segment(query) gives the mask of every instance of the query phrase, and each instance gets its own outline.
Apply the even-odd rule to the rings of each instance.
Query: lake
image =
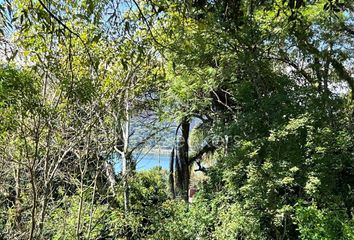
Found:
[[[151,168],[159,166],[163,168],[164,169],[169,169],[170,158],[170,154],[164,154],[146,153],[142,153],[140,154],[134,155],[134,157],[137,161],[137,168],[135,168],[139,171],[151,169]],[[120,173],[121,169],[121,161],[117,158],[115,166],[115,171]]]

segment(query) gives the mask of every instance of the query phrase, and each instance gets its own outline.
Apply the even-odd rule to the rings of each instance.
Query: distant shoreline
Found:
[[[156,155],[154,154],[159,155],[157,154],[164,155],[170,155],[170,154],[172,150],[173,149],[163,149],[153,148],[151,149],[142,149],[141,152],[145,154],[152,154]]]

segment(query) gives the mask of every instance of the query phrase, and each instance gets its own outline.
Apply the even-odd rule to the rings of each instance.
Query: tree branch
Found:
[[[83,45],[89,57],[91,64],[94,65],[94,61],[93,60],[90,52],[89,49],[84,41],[79,34],[75,32],[72,30],[56,16],[42,1],[43,0],[39,0],[40,5],[41,5],[44,9],[50,16],[51,17],[63,27],[68,31],[79,39]],[[94,68],[97,75],[98,75],[97,70]]]
[[[215,151],[216,149],[216,147],[212,145],[208,144],[206,144],[201,150],[192,157],[190,157],[189,161],[189,165],[193,164],[193,163],[201,158],[205,153],[209,153]]]

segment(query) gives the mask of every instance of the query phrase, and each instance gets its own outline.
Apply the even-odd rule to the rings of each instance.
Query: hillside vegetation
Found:
[[[235,239],[256,240],[263,239],[354,240],[354,11],[353,1],[345,0],[28,0],[5,0],[0,3],[0,239],[168,239],[179,240],[210,239],[231,240]],[[171,155],[169,169],[155,168],[137,172],[137,155],[151,150]],[[115,165],[118,157],[122,163],[121,172]]]

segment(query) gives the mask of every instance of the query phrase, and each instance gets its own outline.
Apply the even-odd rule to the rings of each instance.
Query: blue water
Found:
[[[169,169],[170,155],[166,154],[160,154],[160,157],[158,154],[154,154],[150,153],[146,154],[140,153],[142,154],[135,155],[134,158],[137,162],[137,168],[135,168],[139,171],[146,170],[156,167],[160,166],[163,169]],[[115,170],[116,172],[120,172],[122,167],[121,166],[121,161],[118,159],[116,159]]]

